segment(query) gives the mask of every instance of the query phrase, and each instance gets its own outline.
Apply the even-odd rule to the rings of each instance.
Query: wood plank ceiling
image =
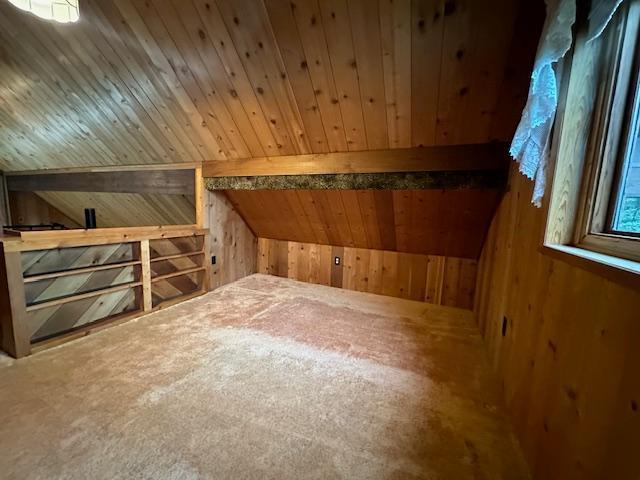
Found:
[[[258,237],[299,242],[468,258],[478,259],[490,221],[501,196],[501,192],[493,189],[464,189],[460,190],[404,190],[400,191],[380,190],[279,190],[257,191],[226,191],[228,197]]]
[[[69,228],[85,228],[84,208],[92,208],[96,209],[97,225],[102,228],[129,226],[191,224],[195,223],[195,210],[192,196],[178,195],[92,192],[10,192],[11,213],[15,224],[49,224],[53,222],[61,223]]]
[[[173,0],[81,0],[81,21],[62,25],[40,20],[0,1],[0,169],[19,170],[76,166],[162,163],[420,146],[477,143],[509,138],[526,92],[529,57],[534,50],[539,24],[524,20],[513,43],[519,4],[543,3],[513,0]],[[524,45],[530,46],[525,55],[517,55]]]

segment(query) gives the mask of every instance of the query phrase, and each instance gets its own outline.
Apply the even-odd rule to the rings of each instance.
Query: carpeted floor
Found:
[[[199,298],[18,361],[0,358],[0,477],[4,479],[341,479],[523,479],[529,476],[503,412],[498,387],[484,358],[483,347],[470,312],[403,300],[306,284],[264,275],[254,275]]]

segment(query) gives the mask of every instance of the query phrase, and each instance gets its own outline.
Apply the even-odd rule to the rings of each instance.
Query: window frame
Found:
[[[541,231],[539,252],[544,255],[634,289],[640,289],[640,262],[637,239],[601,232],[592,231],[589,214],[595,198],[592,188],[602,172],[594,169],[594,162],[602,152],[603,142],[597,143],[594,131],[612,128],[602,106],[607,97],[604,85],[610,85],[604,76],[603,60],[612,60],[611,50],[616,44],[611,40],[620,27],[621,18],[626,19],[629,13],[640,13],[640,0],[625,2],[603,36],[589,42],[588,11],[578,9],[578,18],[574,29],[575,39],[573,46],[557,66],[557,76],[559,80],[558,108],[552,135],[550,160],[548,166],[549,194],[544,196],[542,213],[544,226]]]
[[[638,114],[640,89],[638,72],[640,65],[640,2],[636,1],[628,5],[611,20],[596,61],[599,80],[592,118],[592,125],[587,142],[584,168],[572,242],[577,247],[633,261],[640,261],[640,234],[616,231],[611,228],[619,191],[621,171],[625,163],[628,149],[633,143],[630,133]]]

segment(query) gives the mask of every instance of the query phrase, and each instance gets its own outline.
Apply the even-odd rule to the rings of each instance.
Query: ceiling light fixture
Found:
[[[58,22],[63,23],[75,22],[79,20],[79,11],[78,0],[7,0],[13,5],[22,10],[27,11],[41,18]]]

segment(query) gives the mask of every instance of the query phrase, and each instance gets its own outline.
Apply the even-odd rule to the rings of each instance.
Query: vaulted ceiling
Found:
[[[17,170],[74,166],[187,162],[290,154],[378,149],[424,145],[477,143],[509,138],[522,105],[539,23],[531,20],[531,11],[538,14],[542,2],[511,0],[167,0],[81,0],[81,21],[64,25],[41,21],[0,0],[0,169]]]
[[[545,4],[540,0],[80,0],[81,21],[65,25],[39,20],[0,0],[0,169],[9,171],[69,167],[212,161],[314,153],[366,151],[437,145],[455,145],[510,140],[523,105]],[[500,191],[483,191],[309,192],[229,192],[229,196],[257,234],[274,238],[476,258]],[[84,207],[96,207],[101,227],[191,222],[193,204],[183,196],[71,192],[37,192],[41,198],[80,224]]]

